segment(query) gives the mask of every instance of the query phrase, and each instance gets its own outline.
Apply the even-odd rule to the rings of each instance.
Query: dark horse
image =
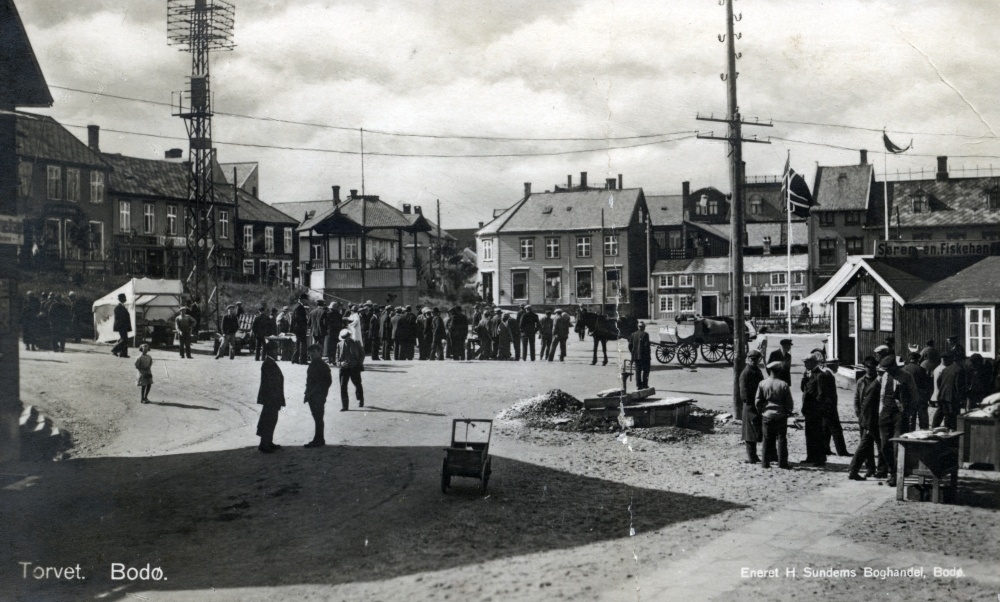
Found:
[[[634,318],[620,317],[616,319],[610,318],[602,314],[587,311],[578,315],[574,330],[578,333],[589,331],[594,340],[592,365],[596,365],[597,361],[598,344],[600,344],[603,354],[603,365],[607,365],[608,361],[606,342],[628,337],[637,330],[638,320]]]

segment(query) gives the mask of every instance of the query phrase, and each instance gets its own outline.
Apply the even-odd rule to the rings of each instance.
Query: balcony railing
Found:
[[[400,271],[397,267],[386,269],[368,269],[364,271],[364,286],[362,286],[362,271],[358,269],[314,269],[311,273],[310,287],[318,289],[328,289],[395,288],[400,288]],[[403,268],[402,273],[402,287],[414,287],[417,283],[417,271],[413,268]]]

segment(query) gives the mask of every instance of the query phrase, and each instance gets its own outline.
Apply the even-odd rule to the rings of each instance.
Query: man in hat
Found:
[[[307,361],[307,338],[309,330],[308,312],[307,305],[309,297],[307,293],[301,293],[298,300],[291,313],[290,330],[296,339],[295,350],[291,360],[293,364],[305,364]]]
[[[325,341],[329,326],[329,321],[327,317],[326,303],[322,298],[316,301],[316,307],[309,312],[308,317],[310,340],[312,344],[323,346]]]
[[[889,355],[895,358],[897,355],[895,347],[895,340],[894,336],[887,336],[884,341],[884,345],[887,347]]]
[[[948,337],[947,342],[954,361],[957,363],[963,363],[966,358],[966,352],[964,347],[960,342],[960,335],[953,335]]]
[[[890,440],[907,432],[905,417],[915,405],[919,394],[911,376],[900,369],[894,357],[886,356],[879,361],[880,383],[880,401],[879,426],[881,445],[880,465],[876,476],[882,476],[888,473],[887,485],[895,487],[897,471],[895,449],[896,445]]]
[[[354,383],[355,395],[359,407],[364,407],[364,396],[361,373],[364,369],[364,363],[365,355],[362,343],[353,339],[351,329],[345,328],[340,332],[340,342],[338,346],[338,358],[340,387],[342,407],[342,411],[347,411],[349,399],[348,394],[348,382]]]
[[[499,333],[504,313],[499,308],[491,308],[492,310],[489,324],[492,343],[492,359],[500,359],[500,351],[501,347],[499,337]]]
[[[876,446],[880,446],[879,421],[879,400],[881,389],[877,371],[879,363],[874,357],[870,356],[864,359],[863,364],[865,372],[857,381],[854,399],[855,412],[858,419],[860,441],[850,464],[848,478],[852,480],[864,480],[876,474],[875,455]],[[863,465],[866,471],[863,477],[859,472]]]
[[[873,353],[876,360],[880,361],[884,358],[890,356],[890,350],[888,346],[883,344],[878,346],[874,348]]]
[[[125,304],[127,299],[126,294],[122,293],[118,295],[118,305],[115,306],[114,313],[113,330],[119,334],[120,340],[111,350],[112,354],[119,357],[128,358],[128,335],[132,330],[132,323],[130,314]]]
[[[520,320],[525,312],[525,305],[520,303],[518,311],[515,315],[510,317],[508,321],[508,327],[510,331],[513,345],[513,356],[514,361],[520,361],[521,357],[521,343]]]
[[[645,330],[646,326],[644,322],[640,321],[636,331],[629,337],[628,344],[636,380],[636,385],[639,390],[648,388],[648,382],[651,365],[650,342],[649,335]]]
[[[256,433],[260,438],[259,451],[263,453],[272,453],[282,446],[273,443],[273,435],[281,407],[285,406],[285,399],[283,391],[283,375],[275,360],[277,346],[273,341],[265,345],[263,364],[261,368],[261,378],[257,401],[262,407]]]
[[[530,357],[531,361],[535,361],[535,340],[539,327],[539,319],[531,305],[526,305],[523,313],[519,319],[520,342],[521,348],[521,360],[527,360],[530,350]]]
[[[221,327],[221,334],[222,336],[215,359],[219,359],[228,351],[231,361],[235,356],[235,337],[239,329],[239,323],[237,315],[237,308],[232,304],[227,307],[227,313],[223,317]]]
[[[756,407],[758,386],[765,379],[758,366],[762,354],[756,350],[751,350],[747,356],[747,362],[739,378],[739,397],[736,401],[740,404],[739,413],[733,415],[742,418],[742,434],[745,443],[747,458],[744,462],[752,464],[760,462],[756,445],[763,440],[761,416]]]
[[[324,355],[330,365],[336,365],[336,352],[339,341],[339,332],[344,326],[344,312],[339,301],[334,301],[328,307],[325,315],[326,325],[325,334],[323,343],[324,347]]]
[[[569,334],[570,327],[570,323],[568,315],[560,309],[557,309],[553,325],[553,340],[549,350],[548,361],[552,361],[555,355],[557,346],[560,351],[560,362],[564,361],[566,354],[566,345]]]
[[[757,413],[760,417],[763,443],[763,468],[770,468],[770,463],[777,460],[780,468],[789,469],[787,443],[787,420],[793,411],[793,401],[789,386],[780,373],[785,370],[785,364],[779,360],[767,364],[768,377],[762,380],[757,387],[753,405]],[[744,426],[749,421],[744,417]],[[756,443],[753,449],[756,455]],[[750,448],[748,443],[748,453]]]
[[[793,345],[791,338],[785,338],[780,340],[780,348],[772,351],[768,358],[768,364],[778,360],[785,364],[785,370],[781,372],[781,377],[785,379],[786,383],[790,386],[791,382],[791,363],[792,365],[791,349]]]
[[[933,389],[933,383],[930,375],[921,365],[921,354],[916,352],[909,353],[908,362],[901,368],[913,378],[919,394],[911,413],[906,416],[907,431],[914,431],[919,423],[921,429],[927,429],[929,424],[928,405]]]
[[[493,334],[491,330],[491,323],[492,313],[489,308],[485,308],[479,322],[476,326],[476,332],[480,347],[480,351],[479,360],[491,360],[493,356]]]
[[[403,320],[406,326],[405,333],[405,354],[404,359],[413,360],[417,338],[419,335],[417,327],[417,318],[411,305],[407,305],[403,315]]]
[[[287,305],[282,307],[281,311],[277,315],[275,319],[277,334],[282,335],[288,332],[290,328],[290,323],[291,315],[289,311],[289,307]]]
[[[383,360],[389,360],[396,356],[392,355],[394,343],[393,326],[392,320],[395,315],[395,311],[393,306],[387,304],[383,309],[379,318],[379,328],[382,344],[381,356]]]
[[[367,300],[358,310],[358,314],[361,325],[362,341],[367,355],[372,353],[371,327],[371,323],[373,318],[373,305],[371,300]]]
[[[332,384],[332,378],[330,368],[323,360],[323,347],[317,344],[312,344],[307,349],[310,361],[307,371],[307,378],[304,399],[304,403],[308,404],[314,421],[314,438],[303,446],[307,448],[320,447],[325,445],[325,432],[324,419],[325,405],[329,389]]]
[[[967,400],[968,386],[966,373],[961,363],[957,361],[953,351],[947,351],[942,357],[944,367],[939,376],[937,384],[938,393],[937,406],[931,424],[934,429],[943,424],[953,430],[957,428],[957,416]]]
[[[405,354],[406,343],[404,339],[407,335],[406,333],[407,327],[406,321],[404,318],[404,307],[396,307],[395,312],[391,319],[391,324],[392,338],[394,345],[392,357],[397,360],[402,360],[406,359]]]
[[[178,315],[175,320],[175,328],[178,334],[179,344],[179,352],[181,358],[192,359],[191,350],[191,345],[192,333],[195,325],[195,321],[189,314],[189,309],[186,307],[181,307]]]
[[[450,340],[451,358],[455,360],[464,361],[466,358],[466,342],[468,337],[469,327],[469,321],[464,312],[461,306],[457,305],[452,308],[452,318],[448,325],[448,335]]]
[[[447,333],[444,321],[439,307],[434,307],[431,313],[429,324],[431,335],[430,360],[444,361],[444,342],[447,337]]]
[[[546,309],[543,316],[539,320],[538,330],[541,343],[540,350],[540,360],[546,360],[549,354],[553,335],[553,311],[550,309]]]
[[[837,387],[834,374],[825,364],[825,354],[820,350],[814,350],[812,355],[818,363],[818,369],[824,374],[821,380],[824,412],[823,417],[823,439],[826,445],[825,450],[827,456],[832,455],[830,442],[832,441],[838,456],[848,456],[852,455],[847,449],[839,416]]]
[[[260,361],[267,338],[276,334],[276,326],[274,321],[268,313],[265,304],[259,304],[259,313],[255,316],[251,326],[251,330],[254,338],[254,351],[255,361]]]
[[[935,346],[935,342],[932,338],[926,341],[925,346],[920,352],[921,365],[929,375],[933,375],[934,371],[941,362],[941,355]]]
[[[799,464],[806,466],[819,467],[825,466],[827,444],[824,436],[823,427],[825,410],[824,403],[826,401],[824,372],[819,368],[820,364],[816,356],[810,355],[803,360],[805,371],[802,382],[802,412],[804,419],[806,451],[806,459]]]
[[[370,306],[370,316],[367,334],[366,343],[370,343],[370,356],[373,361],[378,361],[382,344],[382,340],[380,320],[380,308],[376,305]]]

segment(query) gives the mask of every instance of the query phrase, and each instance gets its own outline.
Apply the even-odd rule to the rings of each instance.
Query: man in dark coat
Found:
[[[263,453],[271,453],[282,447],[273,443],[273,435],[281,407],[285,406],[285,399],[283,391],[284,378],[281,371],[274,359],[277,345],[271,343],[265,346],[264,357],[261,369],[261,380],[256,404],[263,406],[257,427],[257,434],[260,438],[259,450]]]
[[[510,314],[502,314],[500,322],[495,333],[495,338],[497,349],[497,360],[509,360],[513,359],[511,353],[511,344],[513,340],[509,325],[511,321]]]
[[[540,359],[544,360],[548,357],[552,341],[553,333],[553,321],[551,309],[546,309],[544,315],[539,319],[538,328],[539,336],[541,341],[540,350]]]
[[[417,323],[417,318],[413,311],[413,307],[407,304],[403,316],[403,320],[406,326],[405,333],[405,342],[404,346],[405,350],[405,359],[410,360],[414,360],[415,344],[418,336]]]
[[[259,305],[259,312],[252,322],[251,329],[254,339],[254,351],[255,361],[260,361],[266,341],[267,337],[276,335],[276,324],[267,310],[265,304]]]
[[[768,365],[775,361],[780,361],[785,365],[785,369],[781,373],[781,377],[784,378],[787,384],[791,385],[791,367],[792,359],[791,354],[792,340],[788,338],[780,340],[780,347],[769,354],[767,362]]]
[[[404,318],[404,311],[402,307],[397,307],[394,314],[391,319],[392,339],[394,343],[393,358],[397,360],[401,360],[406,359],[405,354],[406,343],[404,339],[407,335],[407,324]]]
[[[394,308],[390,305],[386,305],[379,318],[379,327],[382,344],[382,359],[389,360],[394,358],[398,360],[398,356],[393,355],[394,339],[393,331],[394,327],[392,320],[395,314]]]
[[[649,336],[645,330],[646,324],[640,320],[637,330],[629,337],[628,346],[630,352],[636,379],[636,385],[639,390],[648,388],[648,382],[651,365],[650,343]]]
[[[363,334],[363,344],[367,355],[372,352],[372,342],[370,334],[371,324],[373,317],[373,307],[372,302],[369,300],[364,303],[359,310],[359,316],[361,324],[361,331]]]
[[[364,370],[364,361],[365,355],[362,343],[353,339],[349,328],[345,328],[340,333],[340,342],[338,346],[338,356],[340,391],[341,395],[342,411],[347,411],[349,399],[348,394],[348,381],[355,385],[355,394],[359,407],[364,407],[364,394],[361,374]]]
[[[879,362],[880,380],[880,403],[879,426],[881,445],[881,457],[876,476],[881,476],[888,472],[887,486],[896,486],[897,469],[895,449],[897,445],[890,440],[908,431],[905,417],[915,407],[919,394],[911,376],[900,369],[894,356],[886,356]]]
[[[956,363],[963,364],[966,358],[966,351],[964,347],[960,342],[960,335],[952,335],[947,338],[947,340],[949,351],[952,355],[953,359]]]
[[[199,303],[200,299],[198,296],[194,296],[189,306],[189,314],[195,321],[194,330],[193,328],[194,337],[197,341],[201,329],[202,321],[202,311]]]
[[[466,347],[469,331],[469,320],[465,314],[461,306],[456,305],[453,309],[453,316],[449,328],[449,336],[451,340],[452,356],[453,359],[462,361],[466,360]]]
[[[938,406],[934,414],[931,425],[934,429],[943,424],[953,430],[957,428],[957,417],[967,398],[968,385],[965,370],[953,352],[949,351],[942,355],[944,367],[938,378]]]
[[[190,316],[187,307],[181,307],[178,315],[175,320],[175,329],[178,335],[180,358],[192,359],[191,350],[191,344],[192,334],[195,322]]]
[[[909,354],[908,362],[901,369],[912,377],[919,393],[919,397],[913,407],[912,412],[905,417],[908,431],[916,430],[918,424],[921,429],[927,429],[929,424],[928,405],[933,389],[933,382],[931,376],[921,365],[921,354],[914,352]]]
[[[303,446],[307,448],[320,447],[325,445],[324,412],[329,389],[332,384],[331,370],[327,363],[323,361],[323,348],[317,344],[309,345],[308,352],[310,361],[307,371],[307,377],[304,400],[309,406],[311,414],[314,420],[315,432],[313,439]]]
[[[292,364],[305,364],[307,361],[307,338],[309,329],[308,312],[306,305],[308,302],[308,294],[302,293],[292,312],[290,324],[290,331],[296,337],[295,350],[292,357]]]
[[[68,293],[68,303],[70,310],[70,329],[68,333],[68,337],[72,338],[75,343],[80,343],[82,339],[82,333],[86,325],[90,322],[91,314],[88,303],[83,299],[77,296],[75,292],[72,291]]]
[[[516,361],[520,361],[521,357],[521,342],[520,321],[525,312],[525,305],[521,304],[517,313],[508,320],[508,327],[511,333],[511,337],[513,345],[513,359]]]
[[[380,311],[377,305],[370,307],[370,316],[366,333],[365,331],[366,345],[370,340],[370,354],[372,361],[378,361],[382,344],[381,337]]]
[[[757,397],[757,388],[765,378],[758,366],[762,354],[756,350],[751,350],[747,356],[747,363],[739,378],[739,401],[741,405],[742,433],[747,455],[746,463],[754,464],[760,462],[757,447],[758,443],[763,441],[762,424],[762,419],[756,407]]]
[[[779,373],[783,371],[785,364],[779,360],[767,365],[768,377],[761,381],[757,387],[754,404],[756,411],[761,417],[763,441],[763,468],[769,468],[771,462],[777,460],[780,468],[789,470],[787,444],[787,418],[793,413],[793,401],[790,388]]]
[[[556,314],[553,325],[553,340],[549,352],[548,361],[552,361],[555,355],[557,346],[560,351],[560,361],[564,361],[566,354],[566,343],[569,335],[570,325],[570,321],[568,315],[560,310],[556,310]]]
[[[500,359],[500,346],[498,336],[499,330],[502,323],[503,313],[499,308],[492,310],[489,321],[489,327],[492,343],[492,354],[491,359]]]
[[[934,371],[941,362],[941,355],[935,346],[935,342],[932,338],[931,340],[926,341],[925,347],[920,352],[920,359],[921,363],[928,375],[932,375]],[[930,363],[924,366],[924,362],[928,362]]]
[[[308,313],[309,332],[311,344],[324,345],[329,326],[329,321],[327,315],[326,304],[324,300],[318,300],[315,308]]]
[[[417,337],[419,345],[418,360],[426,360],[430,359],[430,352],[432,344],[432,329],[430,323],[430,308],[421,308],[418,306],[416,321]]]
[[[334,301],[328,308],[325,316],[326,320],[326,334],[324,338],[324,354],[328,362],[332,365],[336,365],[336,353],[339,340],[339,332],[344,326],[344,312],[339,301]]]
[[[32,291],[27,291],[21,311],[21,330],[26,351],[32,351],[37,349],[37,334],[35,324],[38,315],[40,311],[40,301]]]
[[[235,337],[239,329],[239,319],[237,315],[237,308],[233,305],[227,306],[227,313],[223,317],[221,326],[222,336],[215,359],[219,359],[228,350],[231,361],[235,356]]]
[[[536,357],[535,340],[539,327],[539,320],[538,316],[530,305],[527,305],[524,312],[519,319],[520,343],[521,347],[521,360],[527,360],[530,350],[530,357],[531,361],[535,361]]]
[[[476,326],[476,332],[480,347],[480,360],[488,360],[493,358],[493,335],[491,329],[491,310],[485,309],[480,320]]]
[[[130,313],[125,305],[126,299],[126,295],[123,293],[118,295],[118,304],[114,309],[114,313],[113,330],[119,334],[120,340],[111,350],[113,355],[125,358],[128,358],[128,335],[133,329]]]
[[[879,440],[879,429],[878,424],[880,384],[877,372],[878,363],[875,358],[869,356],[864,359],[865,374],[857,381],[854,400],[855,411],[859,424],[860,441],[850,464],[848,478],[852,480],[863,480],[875,474],[875,451],[876,445]],[[864,477],[859,473],[862,465],[867,469]]]
[[[441,361],[445,360],[443,344],[447,337],[447,332],[443,318],[440,312],[440,307],[433,308],[430,320],[431,338],[431,346],[430,359]]]
[[[823,420],[823,439],[826,446],[825,450],[827,455],[832,455],[830,442],[833,442],[837,455],[842,456],[852,456],[847,448],[839,415],[837,386],[834,374],[824,363],[823,354],[814,352],[814,356],[819,363],[819,368],[821,372],[821,390],[824,411]]]
[[[826,465],[826,449],[827,445],[823,432],[824,406],[825,396],[822,391],[823,387],[821,380],[822,371],[819,367],[819,360],[810,354],[804,359],[805,371],[802,382],[802,413],[805,420],[806,459],[799,464],[807,466],[821,467]]]
[[[50,333],[51,341],[51,349],[55,352],[64,352],[66,340],[72,321],[72,311],[68,304],[64,302],[60,295],[53,298],[49,308]]]

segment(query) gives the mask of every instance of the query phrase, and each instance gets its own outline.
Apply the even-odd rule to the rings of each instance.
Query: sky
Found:
[[[725,51],[725,8],[715,0],[340,0],[314,1],[235,0],[235,49],[212,54],[211,81],[216,111],[253,117],[215,116],[212,127],[220,162],[259,162],[260,198],[270,203],[331,198],[331,185],[378,195],[392,204],[420,204],[429,215],[439,199],[443,228],[472,228],[521,198],[525,181],[541,192],[587,172],[591,185],[622,174],[625,187],[643,187],[645,194],[680,194],[682,182],[729,191],[727,144],[695,138],[696,133],[725,135],[725,124],[696,120],[696,116],[726,114]],[[993,76],[1000,59],[996,30],[999,13],[992,0],[740,0],[735,3],[739,106],[744,119],[773,122],[773,127],[746,127],[743,134],[772,142],[743,146],[748,176],[781,174],[786,158],[811,183],[818,165],[852,165],[865,147],[877,173],[932,175],[938,155],[947,155],[953,176],[1000,172],[1000,79]],[[166,106],[100,96],[95,93],[166,103],[187,85],[191,56],[166,43],[166,0],[15,0],[56,103],[49,109],[32,109],[72,126],[100,125],[102,151],[160,159],[167,148],[188,148],[183,122]],[[899,146],[914,145],[906,154],[883,156],[882,128]],[[71,132],[86,141],[86,129],[70,126]],[[365,149],[362,186],[361,128]]]

